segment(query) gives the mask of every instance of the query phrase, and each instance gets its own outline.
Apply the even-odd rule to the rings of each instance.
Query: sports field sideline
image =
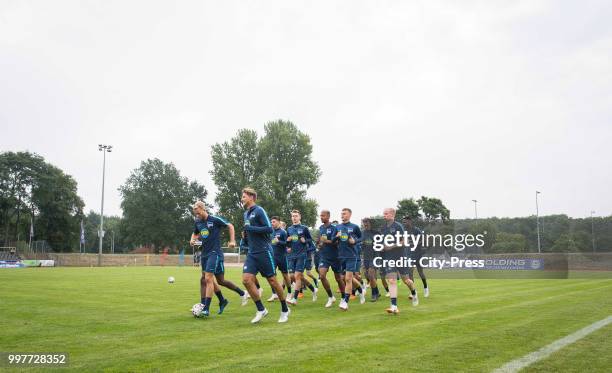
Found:
[[[173,370],[192,371],[212,370],[219,371],[281,371],[291,367],[292,371],[416,371],[491,371],[612,314],[612,279],[479,279],[431,279],[431,298],[421,298],[419,307],[413,308],[407,300],[408,290],[402,286],[399,302],[400,316],[386,315],[387,298],[383,298],[377,303],[351,302],[349,312],[323,308],[324,296],[313,304],[309,291],[292,312],[288,324],[277,324],[280,307],[278,303],[265,303],[271,314],[258,326],[249,323],[256,309],[251,302],[243,308],[236,293],[224,290],[231,303],[222,316],[216,315],[217,301],[213,300],[211,318],[194,319],[188,309],[199,300],[199,268],[183,267],[106,267],[102,268],[35,268],[0,271],[0,352],[67,352],[70,356],[68,370],[107,371]],[[608,371],[612,363],[612,324],[607,326],[528,367],[525,371]],[[240,284],[240,268],[227,268],[227,278]],[[270,293],[269,287],[262,282],[265,300]],[[167,276],[174,276],[177,283],[167,284]]]

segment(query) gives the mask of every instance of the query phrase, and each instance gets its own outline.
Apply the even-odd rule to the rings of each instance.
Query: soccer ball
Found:
[[[168,283],[172,283],[171,284],[175,282],[175,278],[171,276],[168,278]]]
[[[200,303],[195,303],[197,304],[194,304],[191,310],[193,316],[197,318],[201,316],[204,309],[204,305]]]

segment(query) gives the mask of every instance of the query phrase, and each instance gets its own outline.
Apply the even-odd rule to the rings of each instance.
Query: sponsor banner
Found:
[[[39,267],[40,265],[40,261],[38,260],[22,260],[23,265],[27,267]]]
[[[20,261],[0,261],[0,268],[21,268],[26,266]]]
[[[39,260],[41,268],[42,267],[54,267],[54,260]]]
[[[482,270],[544,270],[544,259],[520,258],[490,258],[474,256],[470,256],[469,258],[463,258],[451,257],[451,260],[444,261],[443,269],[459,269]],[[477,262],[479,265],[462,265],[469,262]]]

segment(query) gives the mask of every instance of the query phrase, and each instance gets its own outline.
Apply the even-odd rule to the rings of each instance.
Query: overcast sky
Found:
[[[206,185],[212,203],[216,190],[210,178],[210,145],[230,139],[240,127],[262,131],[267,120],[289,119],[310,136],[323,177],[308,193],[337,217],[342,206],[352,207],[357,218],[378,213],[405,197],[433,196],[441,198],[455,218],[474,217],[473,199],[477,199],[479,216],[527,216],[535,213],[535,189],[540,190],[541,214],[563,213],[576,217],[612,214],[612,3],[608,1],[341,1],[66,1],[1,0],[0,5],[0,151],[34,151],[75,178],[87,209],[100,210],[102,154],[97,149],[98,142],[112,144],[116,150],[108,155],[105,213],[121,214],[118,188],[143,159],[156,157],[175,164],[183,174]]]

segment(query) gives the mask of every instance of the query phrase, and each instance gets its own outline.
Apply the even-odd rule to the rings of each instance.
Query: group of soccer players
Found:
[[[219,217],[207,213],[205,204],[199,201],[194,204],[193,210],[196,220],[190,245],[201,245],[202,278],[200,282],[202,311],[202,316],[209,316],[213,291],[219,302],[219,315],[223,312],[228,303],[221,291],[220,286],[226,287],[241,296],[244,306],[250,297],[258,310],[251,323],[259,323],[268,313],[261,299],[262,290],[256,277],[259,273],[268,281],[273,293],[268,301],[280,300],[281,308],[279,323],[287,322],[291,311],[287,304],[297,305],[304,289],[311,289],[313,302],[317,300],[318,282],[322,284],[327,294],[326,308],[331,308],[336,301],[327,275],[331,267],[341,295],[339,308],[344,311],[348,310],[350,298],[358,296],[361,304],[366,303],[366,289],[368,285],[372,290],[371,301],[375,302],[381,297],[377,284],[376,273],[380,273],[386,292],[392,304],[385,311],[390,314],[398,314],[397,299],[397,282],[401,279],[410,289],[412,306],[418,305],[418,298],[413,279],[413,267],[375,267],[375,258],[393,260],[408,256],[417,261],[417,269],[423,282],[425,298],[429,295],[426,277],[418,262],[422,254],[420,247],[411,247],[411,242],[385,246],[381,252],[373,249],[373,238],[375,234],[392,235],[407,230],[414,235],[423,233],[412,225],[411,217],[404,217],[403,224],[395,221],[395,210],[390,208],[383,210],[384,223],[382,229],[374,231],[370,219],[363,219],[361,227],[351,222],[352,209],[344,208],[341,212],[341,222],[330,222],[330,211],[324,210],[320,213],[321,225],[315,239],[307,226],[301,224],[301,213],[297,210],[291,211],[291,225],[286,227],[277,215],[269,219],[264,209],[257,205],[257,192],[251,188],[243,188],[241,201],[245,211],[241,244],[249,248],[243,268],[242,282],[247,292],[224,278],[223,254],[220,241],[220,232],[226,227],[229,232],[229,247],[236,247],[234,225]],[[282,273],[282,285],[276,276],[277,269]],[[313,263],[318,272],[318,277],[311,273]],[[364,268],[366,280],[361,277],[361,268]],[[305,278],[305,273],[311,278],[312,283]]]

